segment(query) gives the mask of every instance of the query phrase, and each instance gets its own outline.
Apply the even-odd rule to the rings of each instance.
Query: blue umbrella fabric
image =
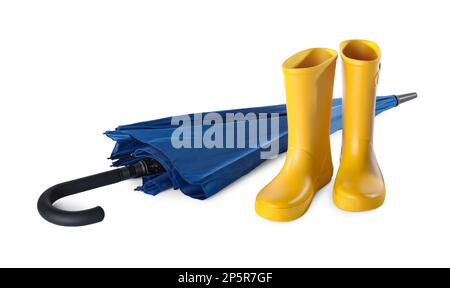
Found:
[[[133,164],[145,158],[152,158],[159,162],[165,169],[164,173],[157,175],[143,177],[143,185],[136,189],[151,195],[155,195],[170,188],[179,189],[186,195],[196,199],[205,199],[211,196],[251,171],[266,160],[261,158],[261,153],[278,143],[278,153],[284,153],[287,149],[287,119],[286,106],[284,104],[271,106],[230,110],[214,112],[226,119],[227,113],[241,113],[245,115],[252,113],[255,117],[243,120],[246,138],[244,148],[210,148],[206,147],[190,148],[176,148],[172,143],[174,132],[181,125],[173,125],[171,117],[133,124],[120,126],[113,131],[106,131],[106,135],[116,142],[111,158],[115,167]],[[342,128],[342,99],[333,99],[330,135]],[[221,123],[194,125],[187,128],[191,133],[191,144],[196,142],[195,132],[208,130],[213,124],[226,135],[225,131],[231,125],[239,125],[234,121],[225,121]],[[398,96],[380,96],[376,98],[376,115],[397,106],[400,102]],[[252,136],[248,128],[258,124],[262,117],[266,119],[268,128],[278,124],[279,130],[278,136],[269,128],[265,140],[260,141],[260,132]],[[190,114],[179,117],[193,122],[199,114]],[[233,144],[238,136],[235,131],[233,137]],[[258,145],[249,145],[255,141]],[[273,116],[275,112],[279,116]]]

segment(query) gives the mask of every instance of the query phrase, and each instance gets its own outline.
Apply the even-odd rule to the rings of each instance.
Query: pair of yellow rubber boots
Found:
[[[307,210],[315,193],[331,181],[333,173],[329,136],[333,89],[337,52],[331,49],[313,48],[298,53],[287,59],[282,65],[285,79],[288,120],[288,150],[284,166],[280,172],[257,196],[255,206],[256,212],[262,217],[276,221],[289,221],[301,217]],[[336,206],[346,211],[364,211],[374,209],[382,205],[385,198],[385,184],[372,147],[376,87],[380,68],[380,49],[375,42],[364,40],[351,40],[341,43],[340,48],[343,65],[344,91],[343,100],[343,139],[340,165],[334,185],[333,199]]]

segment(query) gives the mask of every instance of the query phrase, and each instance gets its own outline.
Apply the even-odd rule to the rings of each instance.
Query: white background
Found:
[[[450,266],[449,124],[449,53],[450,49],[448,1],[167,1],[0,1],[0,107],[1,111],[0,266],[79,266],[212,267],[235,266],[243,267],[376,266]],[[253,207],[256,194],[282,167],[284,156],[269,162],[205,202],[191,199],[172,189],[155,197],[132,191],[140,183],[137,179],[62,200],[61,207],[79,209],[102,205],[106,212],[106,219],[100,224],[79,228],[64,228],[47,223],[37,213],[36,200],[50,185],[109,169],[107,158],[114,144],[101,133],[118,125],[184,113],[276,104],[285,102],[281,64],[291,54],[310,47],[327,47],[337,49],[341,40],[363,38],[375,40],[381,46],[383,66],[377,95],[385,95],[418,91],[420,98],[382,114],[376,121],[375,149],[388,189],[386,203],[374,212],[350,213],[339,210],[332,204],[332,183],[317,193],[309,210],[301,219],[288,223],[273,223],[257,217]],[[332,137],[333,159],[337,171],[342,134],[337,133]],[[334,97],[341,97],[341,66],[338,62]]]

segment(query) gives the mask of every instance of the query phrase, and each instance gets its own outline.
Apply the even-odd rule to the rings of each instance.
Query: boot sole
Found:
[[[356,212],[360,212],[372,210],[376,209],[383,205],[385,198],[385,194],[375,198],[351,198],[339,195],[339,193],[333,193],[333,200],[336,206],[340,209],[345,211]]]

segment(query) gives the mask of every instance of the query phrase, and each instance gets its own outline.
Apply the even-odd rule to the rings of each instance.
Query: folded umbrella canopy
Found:
[[[107,136],[117,142],[110,158],[114,160],[113,166],[125,167],[55,185],[44,192],[38,202],[38,210],[42,217],[55,224],[67,226],[82,226],[102,221],[105,213],[101,207],[80,211],[66,211],[54,207],[53,203],[63,197],[119,182],[127,179],[143,177],[143,185],[136,189],[154,195],[170,188],[179,189],[185,194],[196,199],[206,199],[251,171],[267,159],[261,155],[276,146],[276,154],[285,152],[287,148],[287,120],[286,105],[270,106],[230,110],[197,114],[192,114],[165,118],[128,125],[120,126],[113,131],[106,132]],[[416,93],[376,97],[376,115],[417,97]],[[342,99],[333,99],[333,103],[330,134],[342,129]],[[202,142],[205,132],[214,129],[213,146],[206,145]],[[215,115],[214,121],[205,121],[202,115]],[[256,134],[254,128],[262,125],[264,129],[256,129]],[[229,118],[228,115],[238,115],[243,116]],[[239,141],[242,131],[244,138]],[[234,128],[241,125],[241,130]],[[180,142],[185,145],[179,147]]]

